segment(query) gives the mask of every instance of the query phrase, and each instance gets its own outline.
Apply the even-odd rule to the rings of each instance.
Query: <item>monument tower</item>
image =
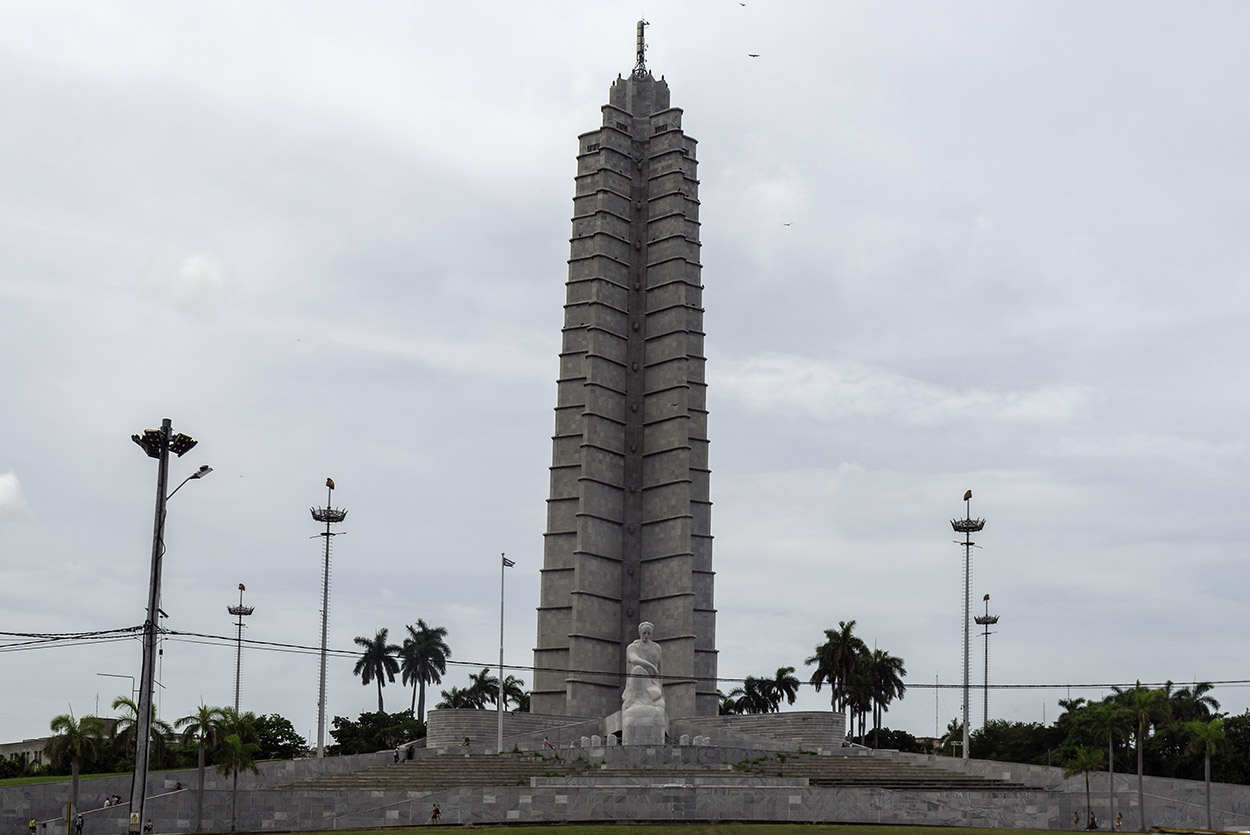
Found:
[[[664,658],[664,696],[670,718],[718,714],[709,483],[705,368],[695,140],[682,132],[682,110],[670,107],[668,83],[655,79],[645,64],[644,22],[638,22],[637,62],[631,74],[612,83],[601,127],[580,136],[555,425],[531,709],[536,713],[595,718],[620,710],[627,648],[642,621],[651,621]]]

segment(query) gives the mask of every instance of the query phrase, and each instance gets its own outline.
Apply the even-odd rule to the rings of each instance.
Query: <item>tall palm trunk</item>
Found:
[[[1139,724],[1139,729],[1137,741],[1137,769],[1139,801],[1139,831],[1146,833],[1144,798],[1143,763],[1143,741],[1144,731]]]
[[[237,816],[237,783],[238,769],[237,766],[232,770],[232,790],[231,813],[231,824],[230,828],[232,832],[236,830]]]
[[[378,694],[378,713],[384,713],[382,686],[382,679],[380,676],[376,678]]]
[[[1108,797],[1108,816],[1107,820],[1109,823],[1114,820],[1115,813],[1114,802],[1114,769],[1113,732],[1109,732],[1108,752],[1109,774]]]
[[[205,746],[202,734],[198,746],[198,778],[197,799],[196,822],[196,831],[199,832],[203,831],[203,813],[205,782]]]
[[[70,805],[74,807],[74,814],[78,814],[78,785],[79,763],[78,755],[75,754],[70,760],[70,774],[74,776],[73,781],[70,785]],[[1206,819],[1211,820],[1210,805],[1211,807],[1210,798],[1208,798],[1208,813],[1206,813]]]
[[[424,679],[419,679],[418,686],[419,690],[419,694],[417,706],[417,711],[416,715],[419,721],[424,721],[425,706],[426,702],[425,683]]]
[[[1211,759],[1209,750],[1205,753],[1204,762],[1204,774],[1206,799],[1206,826],[1208,830],[1212,830],[1211,793]]]

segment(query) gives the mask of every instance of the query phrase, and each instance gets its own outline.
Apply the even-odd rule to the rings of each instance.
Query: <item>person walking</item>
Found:
[[[438,804],[434,803],[430,815],[430,824],[438,824],[441,820],[441,811]]]
[[[75,835],[82,835],[83,831],[84,821],[83,815],[80,813],[76,815],[74,822]]]

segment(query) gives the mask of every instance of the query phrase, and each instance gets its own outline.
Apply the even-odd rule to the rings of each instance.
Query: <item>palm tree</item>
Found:
[[[770,712],[779,712],[781,703],[784,699],[787,704],[793,705],[796,701],[798,690],[801,685],[800,680],[794,675],[795,667],[783,667],[777,669],[775,676],[770,679],[764,679],[762,685],[770,703]]]
[[[963,734],[963,723],[956,718],[950,721],[944,734],[939,741],[939,746],[943,750],[950,746],[951,752],[951,756],[954,756],[954,749],[956,744],[962,744]]]
[[[1070,777],[1080,773],[1084,773],[1087,801],[1087,815],[1092,813],[1090,790],[1089,772],[1101,768],[1102,764],[1102,752],[1098,749],[1081,745],[1076,747],[1064,764],[1064,777]]]
[[[720,701],[719,711],[719,715],[735,715],[739,713],[736,699],[718,690],[717,694]]]
[[[1115,813],[1114,794],[1114,739],[1117,734],[1124,734],[1132,720],[1123,706],[1108,700],[1095,704],[1091,704],[1088,709],[1088,715],[1094,729],[1107,738],[1109,775],[1108,794],[1108,816],[1113,817]]]
[[[878,731],[883,721],[883,714],[888,711],[888,706],[896,697],[901,699],[907,690],[902,678],[907,675],[903,659],[890,655],[887,651],[874,649],[870,658],[868,668],[873,704],[874,738],[873,746],[877,749],[879,738]]]
[[[483,667],[481,672],[470,675],[467,691],[474,708],[484,709],[488,703],[492,705],[497,703],[499,695],[499,679],[490,674],[489,668]]]
[[[1223,717],[1217,717],[1207,721],[1193,720],[1184,723],[1184,729],[1191,736],[1190,750],[1196,753],[1201,752],[1204,756],[1204,776],[1206,796],[1206,829],[1213,830],[1211,807],[1211,756],[1223,749],[1226,740]]]
[[[381,628],[373,639],[360,636],[354,637],[354,642],[364,649],[353,670],[354,675],[361,676],[362,686],[376,680],[378,695],[378,713],[384,713],[382,689],[386,680],[393,682],[399,669],[399,662],[392,656],[402,649],[398,646],[388,643],[388,628]]]
[[[50,729],[55,735],[47,742],[46,750],[50,757],[57,758],[68,754],[71,762],[72,785],[71,792],[71,804],[76,812],[78,805],[78,793],[81,762],[84,756],[93,755],[98,751],[100,741],[106,732],[104,721],[93,715],[84,716],[81,720],[76,720],[72,712],[56,716],[50,721]]]
[[[856,656],[846,688],[846,702],[849,707],[853,725],[857,726],[859,741],[864,744],[866,716],[873,708],[874,704],[871,665],[871,653],[866,646]]]
[[[221,775],[232,774],[231,831],[236,830],[237,818],[237,778],[240,770],[250,770],[254,773],[259,773],[254,759],[261,749],[257,743],[243,740],[239,733],[231,733],[224,738],[222,752],[223,758],[216,768]],[[252,716],[252,714],[248,713],[242,716]]]
[[[457,688],[453,686],[448,690],[441,691],[442,700],[435,707],[439,709],[473,709],[481,707],[473,701],[473,696],[468,689]]]
[[[432,627],[419,618],[416,625],[407,625],[409,636],[404,639],[401,651],[401,684],[414,684],[414,698],[412,710],[419,721],[424,721],[426,684],[441,684],[441,678],[446,672],[446,664],[452,653],[445,641],[447,630],[442,627]]]
[[[506,711],[510,702],[519,708],[527,694],[524,688],[524,681],[517,678],[511,675],[506,675],[503,681],[504,708]]]
[[[737,713],[744,714],[761,714],[770,712],[773,704],[767,690],[767,680],[749,676],[743,682],[743,686],[735,688],[730,692],[729,697],[735,699]]]
[[[195,740],[198,744],[198,777],[196,831],[202,831],[204,790],[205,786],[206,745],[215,745],[220,739],[224,717],[221,708],[207,706],[202,703],[194,713],[175,720],[174,727],[183,728],[182,739],[185,744]]]
[[[132,756],[137,749],[138,714],[139,710],[137,703],[131,698],[124,696],[117,696],[111,704],[112,709],[122,711],[112,729],[113,736],[125,749],[129,749]],[[155,705],[153,705],[150,727],[150,738],[155,760],[159,760],[163,754],[166,740],[175,734],[173,728],[167,723],[157,718]]]
[[[1170,694],[1170,701],[1173,719],[1178,722],[1185,722],[1204,719],[1210,716],[1220,708],[1220,704],[1214,697],[1207,694],[1215,687],[1209,682],[1196,682],[1191,686],[1187,686]]]
[[[867,649],[863,641],[852,634],[856,621],[852,620],[848,622],[839,621],[838,630],[824,629],[826,641],[816,647],[815,654],[804,661],[805,665],[817,665],[809,680],[818,692],[823,684],[829,683],[831,693],[831,707],[836,711],[845,713],[847,701],[847,688],[853,673],[856,658]]]
[[[1145,736],[1152,726],[1165,722],[1170,718],[1170,706],[1167,692],[1163,689],[1143,689],[1138,681],[1133,689],[1122,691],[1118,688],[1114,688],[1119,702],[1126,708],[1135,725],[1135,740],[1137,752],[1137,766],[1139,805],[1139,827],[1141,832],[1146,832],[1144,797],[1143,762],[1143,752]]]

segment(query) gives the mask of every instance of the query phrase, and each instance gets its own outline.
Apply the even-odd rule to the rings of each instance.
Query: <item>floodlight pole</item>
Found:
[[[951,519],[953,531],[965,533],[964,543],[955,542],[961,545],[964,551],[964,589],[963,612],[964,617],[963,652],[963,696],[962,703],[963,725],[962,756],[966,761],[970,757],[969,699],[970,611],[970,560],[971,550],[975,545],[969,534],[982,530],[985,524],[985,519],[973,519],[970,514],[970,501],[972,497],[972,490],[965,492],[966,513],[964,519]]]
[[[156,657],[161,580],[164,549],[163,537],[167,500],[173,493],[167,493],[169,453],[171,449],[179,458],[198,443],[184,434],[173,435],[171,419],[164,418],[160,430],[147,430],[141,435],[133,435],[132,440],[142,448],[148,456],[158,460],[158,471],[155,513],[147,612],[143,628],[143,645],[137,709],[135,763],[130,797],[129,833],[139,833],[143,819],[150,751],[153,687]],[[183,481],[174,492],[190,480],[207,474],[212,469],[205,466]]]
[[[238,606],[228,606],[228,612],[237,617],[236,662],[236,676],[234,702],[234,710],[237,715],[240,705],[241,673],[241,640],[243,625],[243,617],[251,615],[254,611],[254,607],[243,605],[243,594],[246,586],[241,582],[238,587],[240,593]]]
[[[999,615],[991,615],[988,611],[988,603],[990,596],[986,593],[983,598],[985,603],[985,615],[974,618],[976,623],[984,627],[983,637],[984,641],[984,702],[983,729],[988,725],[988,704],[989,690],[988,686],[989,674],[989,637],[992,633],[988,627],[997,623],[999,619]]]
[[[342,522],[347,514],[347,510],[332,507],[332,494],[335,486],[332,478],[326,478],[327,504],[325,508],[310,508],[314,520],[325,523],[325,531],[320,534],[324,539],[323,586],[321,622],[320,665],[318,707],[317,758],[325,758],[327,636],[331,541],[338,533],[331,531],[331,524]]]

